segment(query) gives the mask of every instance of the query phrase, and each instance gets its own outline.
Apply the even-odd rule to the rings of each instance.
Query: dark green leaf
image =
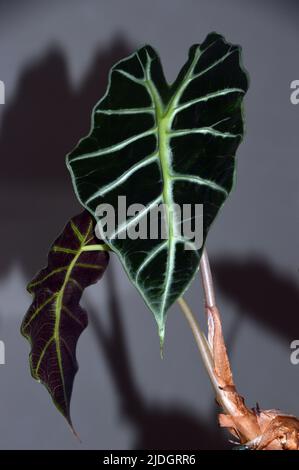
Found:
[[[242,100],[248,86],[247,76],[240,64],[240,48],[228,43],[220,36],[214,33],[209,35],[203,44],[191,46],[188,60],[172,85],[167,85],[158,55],[150,46],[146,46],[116,64],[111,70],[107,92],[94,109],[91,131],[68,156],[67,163],[71,173],[76,194],[83,206],[96,216],[97,205],[110,203],[117,210],[119,196],[126,196],[127,206],[136,203],[145,205],[145,210],[117,225],[113,236],[106,237],[105,241],[118,255],[131,281],[137,288],[152,311],[158,324],[160,336],[163,341],[167,310],[176,299],[183,294],[198,269],[202,248],[185,250],[186,239],[177,234],[177,223],[173,209],[174,204],[204,204],[203,237],[205,241],[210,226],[232,188],[235,170],[235,154],[243,135]],[[166,205],[168,240],[162,238],[141,240],[121,239],[114,235],[119,235],[148,217],[150,210],[160,202]]]
[[[28,286],[28,291],[35,297],[22,323],[21,331],[31,344],[30,362],[32,376],[46,386],[55,404],[71,425],[70,410],[70,403],[74,378],[78,368],[76,357],[76,347],[79,336],[86,327],[88,322],[86,312],[79,304],[82,293],[86,287],[97,282],[102,276],[107,266],[109,259],[108,251],[103,251],[105,247],[94,236],[94,220],[87,210],[71,219],[52,246],[48,258],[48,265],[38,273]]]

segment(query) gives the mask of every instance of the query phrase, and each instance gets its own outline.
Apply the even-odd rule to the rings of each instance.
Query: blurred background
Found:
[[[246,137],[238,152],[238,184],[212,228],[208,240],[208,248],[236,384],[250,407],[257,402],[263,408],[276,408],[299,415],[299,367],[290,363],[290,342],[299,338],[298,243],[299,184],[298,133],[299,106],[290,103],[290,82],[299,78],[298,59],[298,25],[299,3],[294,0],[225,0],[153,0],[149,2],[137,0],[52,0],[0,1],[0,78],[6,85],[6,103],[0,106],[0,202],[1,206],[0,243],[0,338],[6,345],[6,365],[0,365],[0,449],[229,449],[226,432],[218,429],[214,397],[186,321],[175,305],[169,313],[164,358],[160,359],[158,339],[153,318],[139,295],[131,286],[117,259],[113,259],[101,283],[86,292],[84,303],[89,310],[90,325],[80,338],[77,352],[80,368],[75,381],[72,403],[73,422],[82,440],[81,444],[74,438],[62,417],[53,406],[46,390],[31,378],[28,363],[29,345],[19,332],[21,321],[31,301],[25,285],[45,263],[48,247],[70,217],[80,211],[73,192],[64,159],[65,155],[89,129],[91,108],[105,91],[109,68],[118,60],[148,42],[159,51],[168,78],[171,82],[185,60],[191,43],[201,43],[210,31],[223,33],[228,41],[242,45],[244,63],[251,76],[251,86],[246,98]],[[197,278],[185,297],[204,323],[202,295]]]

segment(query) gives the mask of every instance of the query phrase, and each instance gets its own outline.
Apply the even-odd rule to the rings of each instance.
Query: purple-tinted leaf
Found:
[[[33,301],[22,323],[21,331],[31,344],[30,363],[32,376],[46,386],[56,406],[72,427],[70,412],[70,403],[74,379],[78,366],[76,358],[76,347],[78,338],[87,325],[88,321],[86,312],[79,304],[82,293],[86,287],[97,282],[102,276],[107,266],[109,259],[109,255],[104,246],[94,235],[94,220],[86,210],[72,218],[52,246],[48,258],[48,265],[37,274],[27,287],[28,291],[34,296]]]

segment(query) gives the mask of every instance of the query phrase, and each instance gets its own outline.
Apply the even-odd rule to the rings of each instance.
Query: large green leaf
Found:
[[[146,46],[116,64],[111,70],[107,92],[94,109],[90,134],[80,142],[67,158],[68,167],[71,173],[74,187],[80,202],[96,217],[96,209],[99,204],[109,203],[117,209],[119,195],[127,197],[127,205],[139,203],[145,206],[145,210],[118,223],[114,235],[122,234],[147,217],[151,209],[161,202],[167,206],[168,239],[121,239],[110,235],[105,241],[118,255],[130,279],[137,288],[152,311],[158,324],[160,336],[163,341],[167,309],[186,290],[198,268],[202,249],[185,249],[185,239],[177,235],[178,222],[175,218],[174,204],[203,204],[203,235],[205,240],[209,227],[232,188],[235,170],[235,153],[243,135],[242,100],[248,86],[247,76],[240,64],[240,48],[227,43],[222,36],[213,33],[209,35],[203,44],[191,46],[188,60],[172,85],[167,85],[158,55],[150,46]]]
[[[48,265],[38,273],[28,286],[28,291],[35,297],[23,321],[21,329],[22,333],[29,341],[31,345],[30,362],[32,376],[46,386],[55,404],[71,425],[70,404],[74,378],[78,368],[76,357],[76,347],[79,336],[87,325],[87,314],[80,304],[81,295],[86,287],[98,281],[102,276],[108,264],[109,255],[94,236],[94,219],[86,210],[72,218],[52,246],[48,258]]]

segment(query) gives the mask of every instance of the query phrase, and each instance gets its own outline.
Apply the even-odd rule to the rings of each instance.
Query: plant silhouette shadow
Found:
[[[223,257],[215,258],[212,262],[212,268],[216,283],[222,295],[234,302],[238,310],[238,316],[247,315],[266,328],[270,329],[284,340],[290,341],[294,339],[294,332],[299,332],[299,318],[297,314],[299,302],[299,292],[298,283],[286,274],[274,269],[267,261],[255,256],[248,257],[243,259]]]
[[[104,93],[108,82],[108,71],[114,63],[131,52],[131,48],[122,36],[118,36],[104,49],[100,47],[80,85],[76,89],[72,84],[65,55],[57,46],[51,48],[42,56],[25,67],[21,73],[16,86],[16,90],[11,99],[5,103],[1,119],[0,138],[1,169],[0,180],[0,199],[2,222],[0,230],[1,238],[0,259],[0,277],[4,277],[12,265],[19,265],[27,279],[46,263],[46,256],[50,245],[71,217],[82,210],[74,194],[70,176],[65,164],[65,156],[77,144],[78,140],[89,132],[92,108]]]

